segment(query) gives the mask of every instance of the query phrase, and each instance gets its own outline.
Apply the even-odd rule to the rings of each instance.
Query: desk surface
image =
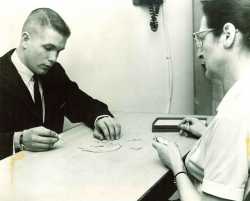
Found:
[[[119,150],[105,153],[95,153],[85,152],[79,149],[79,146],[93,142],[92,131],[83,125],[78,126],[71,129],[62,134],[62,138],[64,142],[55,149],[47,152],[41,152],[37,153],[24,151],[5,159],[0,162],[0,200],[5,201],[104,201],[110,201],[114,200],[123,201],[136,201],[158,181],[167,171],[162,165],[159,160],[157,154],[152,147],[152,138],[156,135],[163,136],[176,142],[180,145],[181,151],[183,155],[188,151],[194,142],[191,138],[182,137],[175,133],[151,133],[151,125],[153,121],[159,114],[120,113],[116,115],[122,126],[122,132],[123,136],[119,142],[122,146]],[[141,138],[142,149],[132,149],[130,140],[136,138]]]

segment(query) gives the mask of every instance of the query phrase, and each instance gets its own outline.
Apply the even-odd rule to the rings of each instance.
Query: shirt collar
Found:
[[[26,84],[28,84],[32,79],[33,81],[33,76],[34,74],[27,66],[23,64],[17,54],[17,51],[15,50],[12,55],[11,58],[11,59],[17,70],[20,75],[25,83]]]
[[[250,68],[244,72],[241,77],[228,91],[225,95],[220,103],[217,108],[217,112],[228,110],[232,109],[232,103],[236,101],[241,95],[242,97],[242,92],[244,92],[244,95],[245,97],[250,96],[250,93],[248,93],[248,89],[250,85]]]

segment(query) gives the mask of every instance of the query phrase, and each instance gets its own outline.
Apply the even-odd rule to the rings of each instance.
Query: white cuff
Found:
[[[94,123],[94,129],[96,126],[96,122],[100,119],[106,117],[112,117],[108,115],[99,115],[101,116],[97,116]]]
[[[242,201],[244,196],[244,188],[238,188],[217,183],[204,179],[202,185],[202,191],[208,194],[213,195],[217,197],[226,199],[238,201]]]
[[[23,132],[24,131],[18,131],[20,132],[15,132],[13,138],[13,154],[15,154],[15,149],[20,149],[20,143],[19,145],[20,139],[20,137]]]

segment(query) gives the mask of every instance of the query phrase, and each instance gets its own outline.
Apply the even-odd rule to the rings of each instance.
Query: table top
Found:
[[[152,123],[155,118],[162,115],[158,114],[140,113],[118,113],[116,116],[122,127],[122,138],[114,142],[120,144],[121,148],[115,151],[103,153],[94,153],[81,150],[80,147],[93,143],[92,131],[82,124],[71,129],[61,134],[62,142],[59,142],[55,149],[47,152],[31,152],[23,151],[5,159],[0,162],[0,200],[7,201],[18,201],[22,200],[29,201],[108,201],[114,200],[123,201],[136,201],[146,192],[165,174],[167,170],[161,163],[156,152],[152,147],[152,139],[155,135],[159,136],[163,136],[170,140],[175,141],[179,146],[183,155],[190,149],[195,140],[191,138],[180,136],[176,133],[152,133],[151,130]]]

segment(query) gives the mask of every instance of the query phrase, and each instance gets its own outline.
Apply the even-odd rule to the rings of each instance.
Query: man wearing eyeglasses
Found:
[[[217,109],[217,114],[207,127],[198,124],[201,137],[187,156],[183,163],[178,147],[175,143],[168,141],[161,143],[156,141],[152,144],[158,152],[160,158],[164,165],[172,170],[176,180],[179,194],[182,201],[194,201],[201,200],[203,201],[250,200],[248,193],[250,188],[248,180],[250,167],[250,88],[250,0],[209,0],[201,1],[204,15],[201,21],[199,32],[194,33],[194,37],[197,48],[197,56],[201,59],[202,63],[205,68],[205,74],[208,79],[218,79],[222,81],[226,94]],[[198,120],[194,121],[189,121],[190,126],[186,126],[180,125],[181,129],[192,132],[193,127],[197,126]]]
[[[212,28],[208,28],[204,27],[204,31],[203,29],[200,29],[202,30],[194,33],[193,34],[194,40],[198,51],[203,49],[203,42],[208,34],[209,34],[214,31],[216,30]],[[200,63],[202,64],[203,69],[205,72],[206,77],[209,78],[210,78],[210,77],[207,71],[206,66],[204,62]],[[201,59],[203,59],[204,55],[202,54],[200,54],[199,57]],[[202,19],[205,20],[205,18]]]

